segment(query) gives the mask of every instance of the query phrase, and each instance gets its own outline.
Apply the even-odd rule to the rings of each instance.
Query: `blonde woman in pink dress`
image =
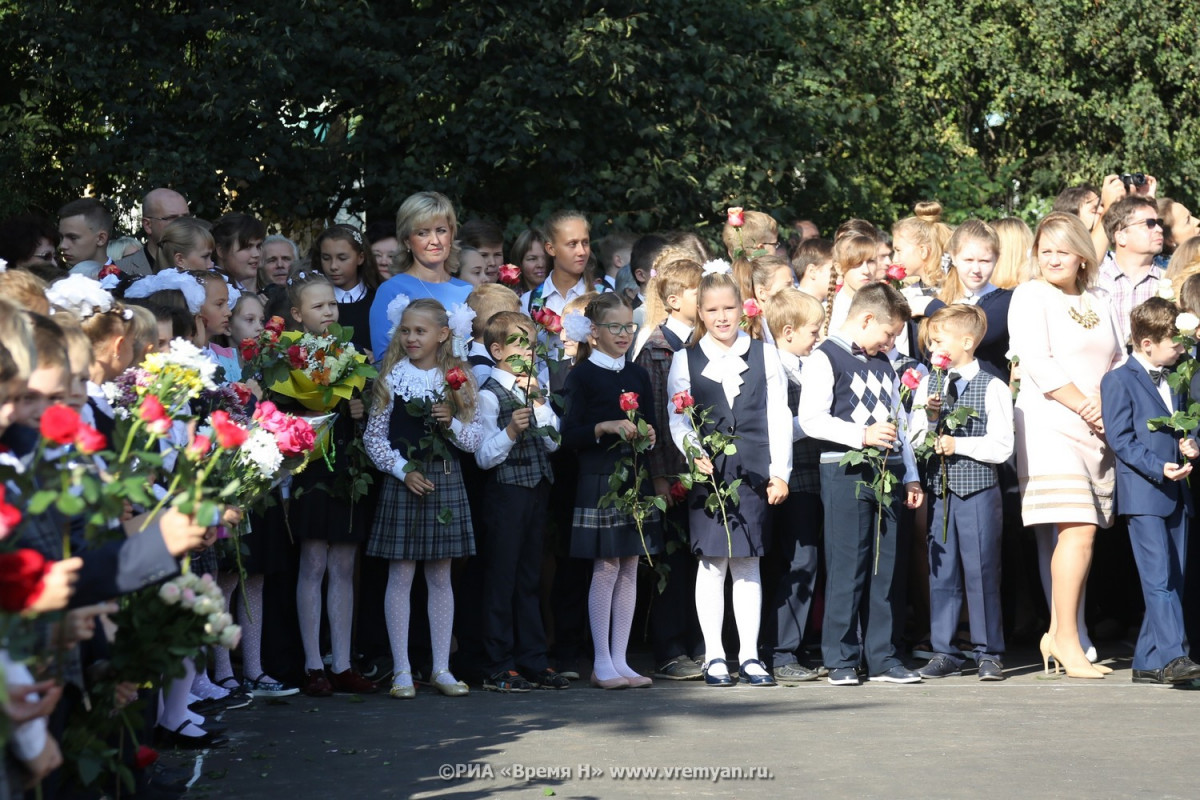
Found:
[[[1015,408],[1017,462],[1024,525],[1055,524],[1059,535],[1051,563],[1052,589],[1051,627],[1040,643],[1045,667],[1052,656],[1070,677],[1101,678],[1111,669],[1090,664],[1081,646],[1077,617],[1092,557],[1093,542],[1097,527],[1109,527],[1113,521],[1114,459],[1104,439],[1099,386],[1102,376],[1125,359],[1125,350],[1105,292],[1092,288],[1099,271],[1089,234],[1077,216],[1053,212],[1038,225],[1033,244],[1033,279],[1015,289],[1009,312],[1010,346],[1019,359],[1022,381]]]

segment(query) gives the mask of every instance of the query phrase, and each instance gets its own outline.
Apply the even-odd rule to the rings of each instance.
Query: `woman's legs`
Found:
[[[1054,617],[1057,624],[1052,636],[1055,654],[1062,657],[1063,666],[1075,671],[1099,674],[1090,665],[1080,643],[1078,617],[1088,573],[1090,569],[1096,525],[1087,524],[1072,524],[1060,523],[1058,527],[1058,542],[1055,548],[1051,564]]]
[[[1052,594],[1051,564],[1058,538],[1057,526],[1052,524],[1043,524],[1034,527],[1039,563],[1039,571],[1047,605],[1050,609],[1051,617],[1049,631],[1053,636],[1057,631],[1057,619]],[[1086,580],[1078,603],[1077,619],[1077,629],[1081,647],[1090,660],[1095,660],[1095,649],[1087,631],[1085,616],[1086,596]]]

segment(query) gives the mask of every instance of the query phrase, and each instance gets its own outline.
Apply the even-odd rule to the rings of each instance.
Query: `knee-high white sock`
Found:
[[[633,623],[636,600],[636,585],[638,557],[622,557],[619,561],[619,569],[614,588],[611,616],[611,644],[610,653],[614,669],[623,677],[640,677],[627,663],[627,650]]]
[[[329,618],[332,654],[332,671],[338,674],[350,669],[350,654],[353,619],[354,596],[353,575],[357,546],[353,544],[340,543],[330,545],[328,552],[328,566],[329,576],[327,598],[327,613]]]
[[[705,659],[706,663],[716,659],[725,659],[725,654],[721,637],[724,618],[724,585],[729,559],[725,557],[701,557],[699,561],[695,591],[697,614],[705,644]],[[720,674],[719,667],[714,674]]]
[[[453,684],[455,681],[448,671],[450,650],[453,633],[454,600],[451,582],[451,559],[442,559],[424,562],[424,571],[428,592],[428,611],[434,674],[446,671],[435,679],[440,683]]]
[[[245,579],[245,602],[238,607],[238,624],[242,627],[243,637],[241,642],[244,677],[253,680],[258,679],[270,683],[278,683],[275,679],[264,673],[261,662],[261,653],[263,622],[263,592],[265,580],[264,575],[251,575]]]
[[[610,624],[612,615],[614,592],[620,569],[620,559],[595,559],[588,603],[590,623],[595,653],[594,672],[599,680],[611,680],[620,676],[613,662],[610,647]]]
[[[158,723],[162,727],[170,731],[180,730],[183,734],[191,736],[200,736],[205,733],[194,721],[187,707],[189,693],[195,674],[195,666],[190,658],[183,661],[185,671],[184,675],[169,682],[162,691],[162,705]]]
[[[297,604],[300,629],[305,658],[305,670],[320,670],[324,666],[320,649],[320,614],[322,602],[322,583],[327,563],[328,546],[326,542],[317,540],[304,540],[301,545],[300,563],[297,587]]]
[[[211,671],[214,680],[219,683],[225,679],[233,677],[233,672],[230,649],[222,647],[215,647],[210,649],[210,654],[212,667]],[[217,582],[225,601],[226,609],[233,608],[233,595],[238,585],[238,575],[237,570],[219,573]]]
[[[393,658],[394,684],[412,686],[411,668],[408,657],[408,643],[411,606],[411,588],[415,572],[416,562],[407,560],[394,560],[389,562],[389,573],[385,596],[385,619]]]
[[[734,613],[740,641],[739,663],[758,658],[757,641],[760,626],[762,595],[759,566],[759,559],[755,557],[729,559],[729,569],[733,580],[732,595]],[[750,672],[764,672],[755,666]]]

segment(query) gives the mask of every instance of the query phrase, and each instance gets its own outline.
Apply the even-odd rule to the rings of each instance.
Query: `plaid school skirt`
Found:
[[[458,460],[449,461],[449,473],[437,468],[423,473],[436,487],[435,492],[420,498],[408,490],[404,483],[389,474],[382,475],[383,483],[365,555],[393,560],[435,560],[475,555],[475,544],[469,504]]]
[[[576,505],[574,509],[569,553],[571,557],[592,559],[629,557],[656,554],[662,550],[661,516],[655,508],[645,521],[640,536],[632,517],[611,506],[600,508],[599,501],[608,491],[608,476],[585,473],[580,476],[577,485]]]

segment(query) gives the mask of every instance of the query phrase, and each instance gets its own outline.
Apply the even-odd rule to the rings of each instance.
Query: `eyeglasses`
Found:
[[[612,335],[622,335],[632,333],[636,333],[639,328],[638,322],[625,324],[615,323],[597,323],[597,327],[605,328]]]
[[[1166,225],[1165,220],[1157,218],[1149,218],[1146,219],[1130,223],[1122,227],[1121,230],[1136,227],[1144,224],[1148,229],[1153,229],[1157,227],[1164,230]]]
[[[163,217],[156,217],[143,215],[143,219],[170,222],[184,218],[191,218],[195,215],[189,213],[185,214],[170,215]]]

